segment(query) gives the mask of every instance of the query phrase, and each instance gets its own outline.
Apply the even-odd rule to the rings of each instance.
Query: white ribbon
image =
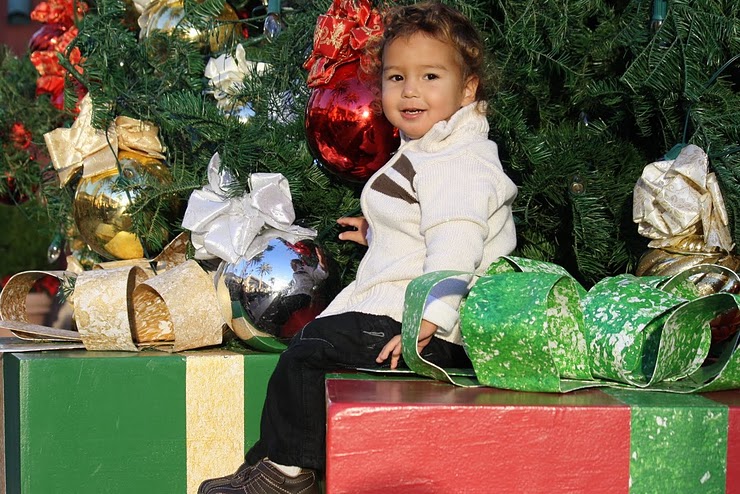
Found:
[[[237,45],[233,55],[227,53],[214,58],[210,58],[204,70],[204,75],[208,80],[208,87],[206,92],[212,94],[216,101],[217,106],[225,116],[233,116],[245,123],[256,114],[252,104],[244,97],[245,83],[255,77],[274,77],[271,66],[262,62],[247,61],[245,49],[242,45]],[[269,97],[268,110],[268,117],[272,120],[283,124],[291,122],[296,119],[294,96],[288,91],[284,91],[279,94]]]
[[[216,100],[218,108],[227,115],[233,115],[243,122],[248,121],[255,113],[250,102],[239,99],[237,95],[244,90],[244,82],[245,77],[262,76],[267,72],[269,66],[265,63],[246,60],[245,48],[241,45],[237,45],[234,56],[223,54],[216,58],[211,58],[205,67],[204,76],[209,79],[207,91],[211,93]]]
[[[271,240],[278,237],[292,243],[302,240],[315,238],[317,232],[312,229],[294,226],[295,216],[288,180],[280,173],[253,173],[249,179],[250,192],[238,197],[229,197],[227,190],[235,181],[228,170],[219,171],[220,158],[217,152],[212,158],[208,167],[209,184],[191,194],[182,223],[183,228],[190,230],[196,259],[208,259],[219,258],[233,264],[241,257],[250,259],[264,250]]]

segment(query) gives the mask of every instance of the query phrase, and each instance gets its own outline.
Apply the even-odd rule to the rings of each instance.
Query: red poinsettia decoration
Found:
[[[32,51],[30,57],[40,76],[37,81],[37,87],[36,94],[50,94],[53,105],[61,111],[64,107],[63,93],[65,79],[68,75],[66,70],[59,62],[58,54],[66,56],[75,69],[81,73],[82,69],[79,64],[83,60],[79,49],[75,48],[68,51],[68,47],[77,35],[78,30],[74,23],[75,19],[87,13],[88,7],[86,3],[75,0],[50,0],[38,4],[31,13],[31,18],[36,21],[46,23],[32,36],[29,46]],[[85,96],[85,89],[75,81],[77,92],[80,97]]]
[[[89,9],[88,5],[84,2],[75,0],[51,0],[40,2],[33,10],[31,14],[31,18],[39,22],[53,24],[58,24],[66,28],[72,27],[76,19],[83,16]]]
[[[16,148],[23,150],[28,149],[31,145],[32,133],[22,124],[24,123],[16,122],[12,124],[11,129],[10,138]]]

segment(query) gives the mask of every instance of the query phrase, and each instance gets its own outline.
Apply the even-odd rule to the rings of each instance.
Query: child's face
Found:
[[[409,37],[395,39],[385,47],[383,55],[382,90],[382,103],[384,114],[389,121],[411,139],[419,139],[436,123],[448,119],[460,108],[474,101],[478,82],[475,76],[463,81],[462,69],[455,49],[448,44],[420,33],[416,33]]]

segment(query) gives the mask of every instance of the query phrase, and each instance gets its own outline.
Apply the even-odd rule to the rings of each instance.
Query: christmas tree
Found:
[[[483,33],[489,56],[491,138],[498,143],[504,167],[521,189],[514,208],[518,231],[517,255],[560,263],[587,286],[606,276],[632,271],[647,244],[632,219],[632,191],[646,164],[676,155],[683,145],[694,143],[708,153],[712,170],[717,174],[727,208],[734,243],[740,234],[740,113],[740,6],[734,1],[655,0],[651,2],[590,0],[527,2],[508,0],[446,1],[470,17]],[[155,0],[145,5],[123,0],[97,0],[73,16],[77,31],[62,52],[60,63],[66,69],[64,105],[54,119],[32,119],[0,113],[3,133],[19,118],[42,147],[40,136],[58,127],[69,127],[77,114],[82,93],[88,93],[92,103],[91,126],[105,130],[123,116],[155,125],[167,178],[117,176],[114,189],[132,199],[128,212],[145,257],[155,256],[182,227],[183,213],[190,194],[207,184],[208,165],[217,152],[222,168],[235,178],[228,191],[236,197],[248,190],[252,172],[278,172],[288,179],[298,224],[318,230],[318,238],[349,280],[362,250],[336,240],[335,217],[357,214],[362,183],[333,172],[306,142],[307,105],[314,89],[308,86],[305,64],[311,55],[317,21],[333,5],[327,1],[225,2],[221,0]],[[53,223],[68,243],[76,238],[72,205],[80,174],[73,174],[61,186],[55,173],[40,174],[38,166],[18,166],[19,159],[6,151],[0,169],[47,206]],[[19,102],[10,92],[2,91],[0,108],[16,108]],[[3,86],[28,84],[28,77],[15,81],[5,69]],[[35,100],[33,107],[50,106],[46,95]],[[236,62],[238,72],[225,71],[226,63]],[[381,11],[386,2],[373,5]]]

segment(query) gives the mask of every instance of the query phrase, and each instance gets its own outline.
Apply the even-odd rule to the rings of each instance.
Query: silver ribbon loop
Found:
[[[211,259],[218,258],[234,264],[241,257],[249,259],[263,250],[272,238],[280,237],[292,243],[302,240],[316,238],[316,230],[293,225],[295,215],[288,180],[280,173],[254,173],[249,177],[250,191],[239,197],[229,197],[228,190],[235,180],[227,170],[220,170],[220,158],[217,152],[211,159],[208,169],[209,184],[202,189],[192,193],[181,225],[190,231],[196,259]]]

